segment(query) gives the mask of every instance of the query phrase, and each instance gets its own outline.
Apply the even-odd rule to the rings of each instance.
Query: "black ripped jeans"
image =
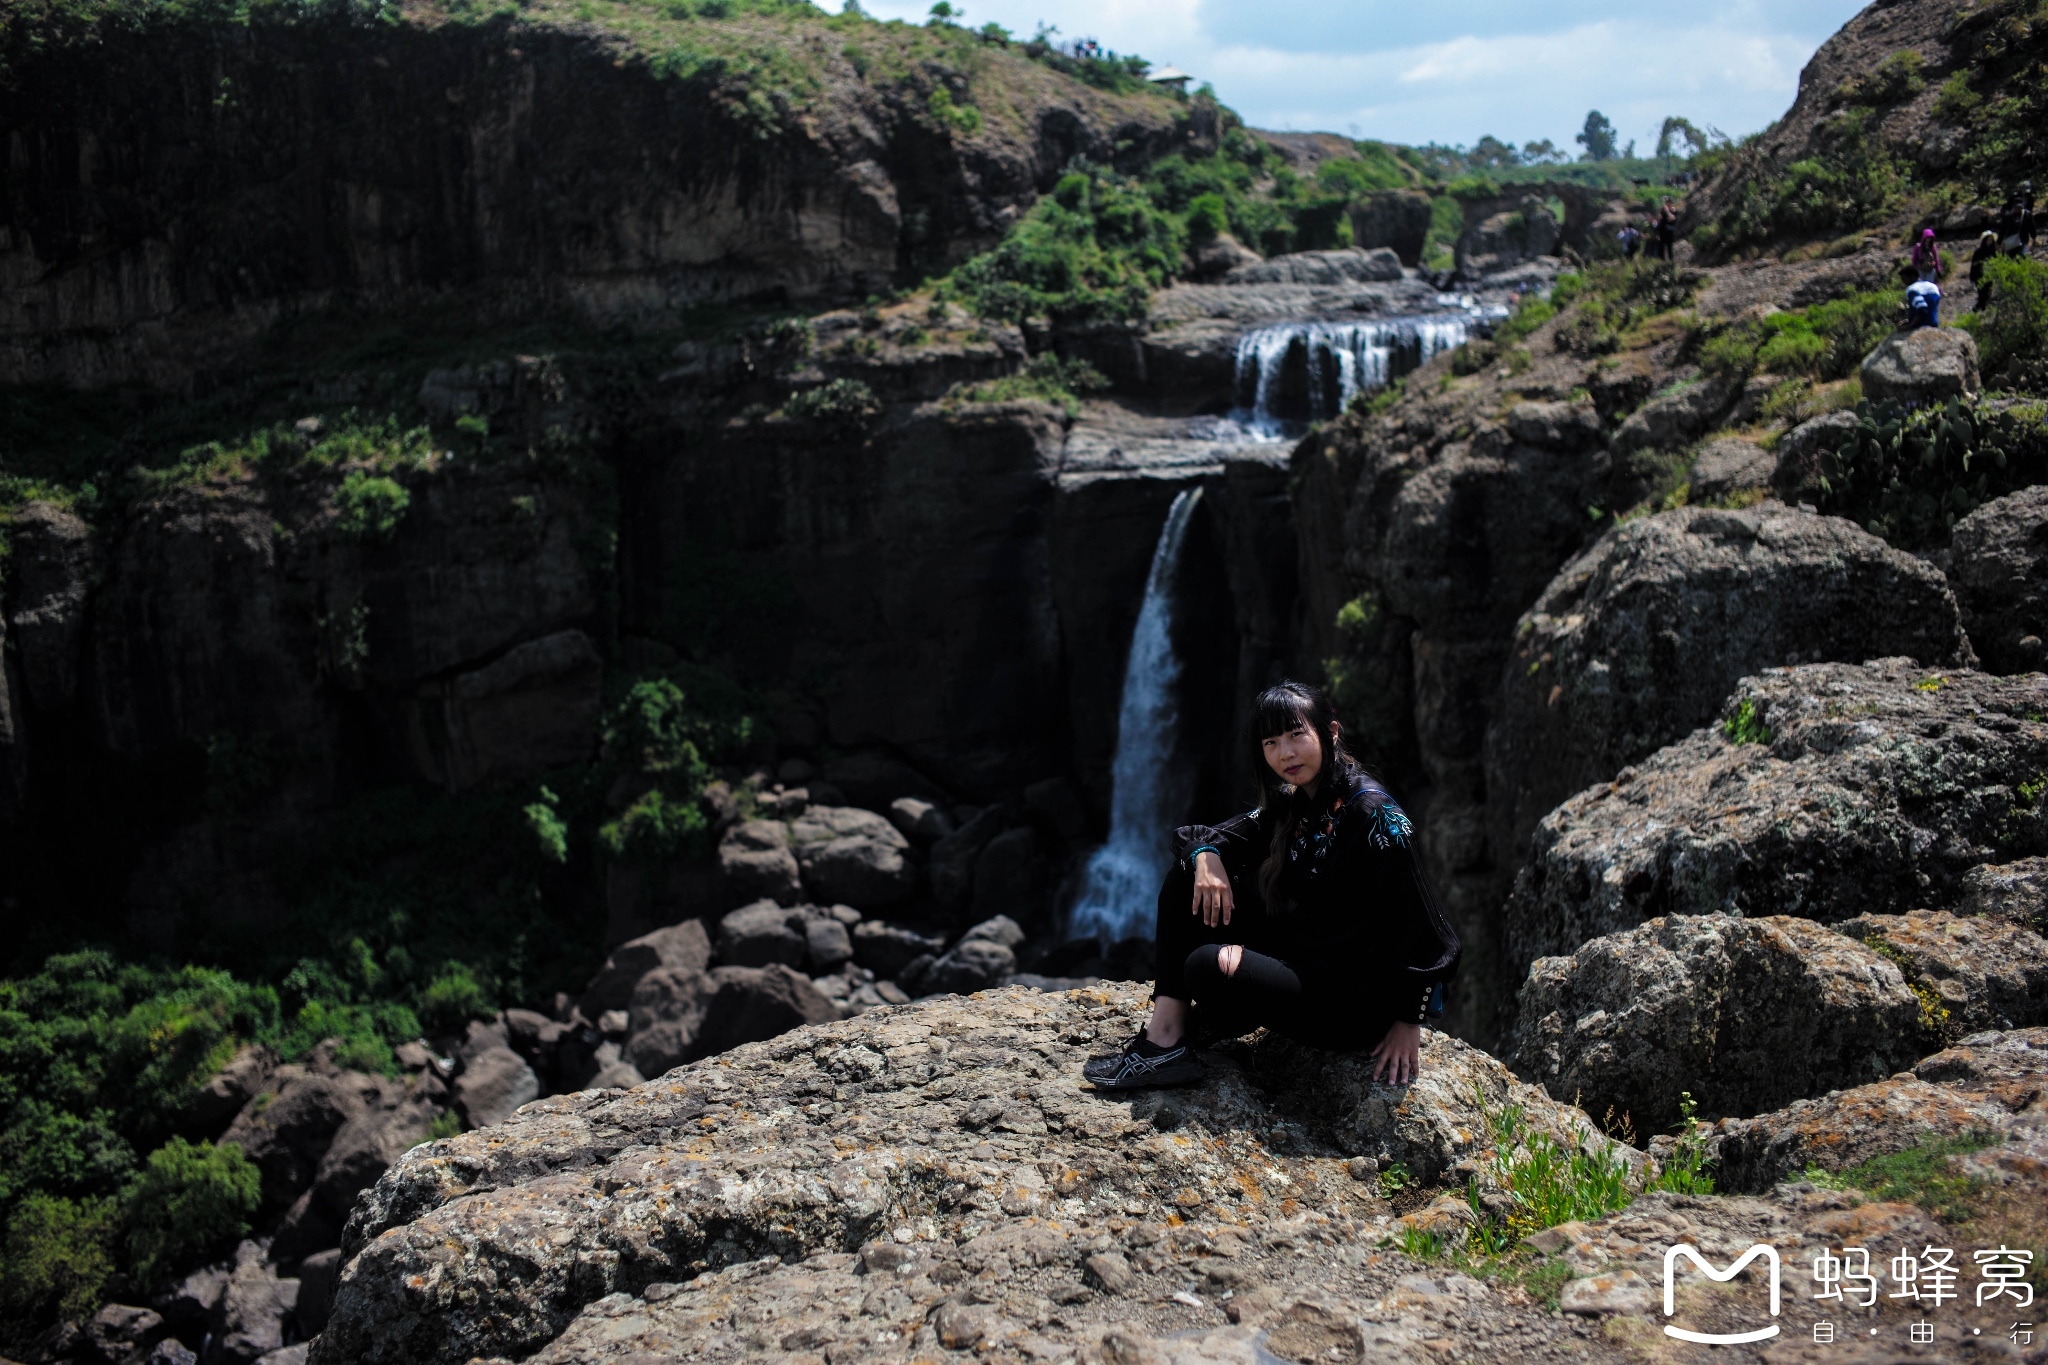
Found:
[[[1369,1050],[1383,1039],[1396,1016],[1386,994],[1362,982],[1364,963],[1348,974],[1353,986],[1340,998],[1304,982],[1263,910],[1239,902],[1228,925],[1207,926],[1193,911],[1193,873],[1178,865],[1167,875],[1159,896],[1155,933],[1155,998],[1170,997],[1192,1005],[1191,1027],[1216,1037],[1237,1037],[1264,1026],[1308,1044],[1344,1051]],[[1236,972],[1226,974],[1219,963],[1220,949],[1234,943],[1244,948]]]

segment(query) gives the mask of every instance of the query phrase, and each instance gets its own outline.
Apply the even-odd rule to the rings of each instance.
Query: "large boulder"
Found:
[[[525,1059],[506,1045],[484,1047],[466,1058],[454,1084],[455,1100],[471,1128],[482,1128],[501,1123],[521,1106],[537,1098],[540,1093],[539,1079]]]
[[[1985,865],[1970,869],[1962,880],[1958,910],[1965,915],[1996,916],[2041,933],[2048,933],[2048,857],[2032,857],[2005,864]]]
[[[1709,431],[1729,408],[1736,395],[1732,385],[1718,378],[1696,378],[1670,387],[1631,414],[1610,437],[1609,448],[1619,457],[1647,450],[1677,450]]]
[[[1969,650],[1956,603],[1939,571],[1850,523],[1767,503],[1745,510],[1684,508],[1616,527],[1562,570],[1518,626],[1489,743],[1488,785],[1492,825],[1501,848],[1520,854],[1536,824],[1562,800],[1711,721],[1741,677],[1774,665],[1907,654],[1933,667],[1964,663]]]
[[[722,837],[717,852],[718,865],[730,898],[742,901],[764,898],[791,905],[804,898],[799,864],[791,848],[789,827],[779,820],[747,820],[730,827]]]
[[[917,874],[906,838],[885,817],[856,807],[812,807],[790,825],[790,842],[805,885],[816,900],[826,903],[843,903],[862,910],[893,904],[909,898],[916,890]]]
[[[296,1306],[299,1284],[295,1278],[280,1278],[259,1256],[238,1252],[237,1263],[215,1310],[215,1359],[227,1365],[249,1365],[285,1345],[285,1337]]]
[[[851,931],[853,958],[856,964],[886,978],[894,977],[918,957],[939,954],[946,946],[942,938],[925,934],[887,921],[869,919],[856,924]]]
[[[351,1077],[321,1074],[298,1064],[279,1067],[223,1133],[220,1141],[236,1143],[261,1172],[263,1205],[267,1212],[283,1212],[309,1185],[334,1134],[368,1108]]]
[[[2048,486],[2034,486],[1983,505],[1958,522],[1953,530],[1948,571],[1972,642],[1989,672],[2005,673],[2039,670],[2048,665],[2048,549]]]
[[[577,1007],[586,1020],[595,1021],[609,1011],[628,1007],[639,979],[660,966],[701,970],[709,968],[712,952],[709,936],[701,922],[692,918],[622,943],[611,950],[601,971],[590,981]]]
[[[1928,1023],[1952,1038],[1987,1031],[2021,1029],[2048,1022],[2048,940],[2003,916],[1973,917],[1923,910],[1904,915],[1866,915],[1836,925],[1836,929],[1865,943],[1899,965],[1909,985],[1919,994]]]
[[[1865,665],[1823,664],[1777,669],[1743,680],[1715,723],[1566,801],[1542,821],[1504,916],[1508,951],[1522,972],[1538,957],[1572,953],[1580,944],[1663,915],[1794,915],[1824,922],[1952,904],[1972,866],[2048,851],[2048,812],[2038,782],[2048,765],[2048,676],[2005,678],[1890,659]]]
[[[1585,944],[1570,956],[1538,959],[1523,987],[1507,1060],[1517,1074],[1593,1114],[1629,1115],[1641,1133],[1664,1131],[1680,1120],[1682,1094],[1689,1092],[1706,1116],[1751,1115],[1833,1089],[1885,1078],[1925,1053],[1919,1003],[1897,965],[1870,948],[1816,923],[1787,917],[1752,918],[1668,916]]]
[[[2015,1113],[2038,1108],[2048,1079],[2048,1028],[1976,1035],[1949,1050],[1925,1058],[1906,1074],[1794,1104],[1772,1113],[1717,1122],[1708,1141],[1718,1188],[1730,1192],[1762,1191],[1813,1166],[1834,1172],[1917,1147],[1967,1139],[2002,1138],[2015,1128]],[[2045,1153],[2012,1152],[2029,1171],[2000,1170],[2003,1154],[1995,1148],[1981,1155],[1993,1182],[2003,1184],[2020,1174],[2039,1185]]]
[[[1597,448],[1604,439],[1599,412],[1591,402],[1525,401],[1514,405],[1508,412],[1507,430],[1516,442],[1548,450],[1576,452]]]
[[[1151,1330],[1135,1318],[1192,1280],[1214,1303],[1235,1274],[1240,1293],[1262,1280],[1285,1304],[1325,1278],[1339,1257],[1361,1312],[1416,1268],[1398,1256],[1370,1256],[1374,1227],[1391,1212],[1368,1175],[1401,1165],[1420,1188],[1458,1189],[1483,1167],[1493,1119],[1519,1107],[1526,1132],[1606,1146],[1587,1116],[1517,1081],[1495,1059],[1442,1033],[1424,1033],[1421,1079],[1407,1087],[1374,1084],[1369,1060],[1263,1038],[1238,1055],[1212,1054],[1203,1083],[1174,1093],[1102,1094],[1076,1084],[1082,1061],[1127,1039],[1149,1009],[1143,986],[1054,993],[1018,988],[879,1010],[710,1058],[624,1094],[557,1096],[491,1134],[467,1134],[412,1152],[359,1204],[343,1249],[353,1258],[310,1359],[317,1365],[511,1359],[678,1358],[700,1348],[764,1356],[797,1351],[860,1359],[886,1331],[891,1355],[932,1329],[935,1310],[964,1283],[1017,1287],[1062,1301],[1057,1313],[1010,1295],[946,1319],[955,1343],[1026,1341],[1011,1313],[1038,1314],[1034,1358],[1151,1359],[1098,1353],[1104,1332]],[[1113,1250],[1126,1259],[1130,1293],[1096,1295],[1081,1285],[1084,1259]],[[1530,1311],[1511,1327],[1529,1341],[1571,1340],[1552,1316]],[[941,1358],[936,1335],[913,1351]]]
[[[775,1037],[798,1027],[839,1019],[839,1009],[806,976],[778,962],[761,967],[720,966],[711,973],[712,990],[694,1052],[698,1057]]]
[[[251,1044],[243,1046],[187,1100],[183,1121],[191,1129],[209,1137],[215,1136],[261,1091],[278,1065],[279,1058],[267,1047]]]
[[[628,1034],[621,1057],[644,1077],[657,1076],[695,1056],[703,1022],[716,988],[708,971],[695,966],[659,967],[639,980],[630,1003]]]
[[[943,910],[964,911],[972,901],[976,863],[984,849],[1004,829],[1005,817],[1000,807],[991,806],[963,824],[951,834],[943,837],[932,846],[929,853],[929,876],[933,898]]]
[[[1776,456],[1752,442],[1735,438],[1725,438],[1707,443],[1694,457],[1689,476],[1689,496],[1694,505],[1707,505],[1747,495],[1753,500],[1771,484],[1777,463]]]
[[[324,1202],[338,1232],[357,1195],[371,1184],[404,1152],[428,1138],[431,1125],[441,1111],[424,1097],[415,1095],[390,1108],[368,1108],[342,1125],[328,1145],[314,1174],[310,1195]]]
[[[1776,447],[1776,462],[1771,481],[1774,490],[1789,500],[1816,500],[1820,494],[1821,464],[1823,455],[1839,450],[1849,436],[1857,431],[1859,424],[1857,413],[1851,409],[1839,409],[1809,419],[1785,434]]]
[[[804,963],[807,951],[804,913],[764,899],[730,912],[720,920],[718,934],[718,958],[722,964],[736,966],[764,966],[774,961],[798,967]]]
[[[1978,351],[1973,335],[1959,328],[1918,328],[1896,333],[1878,346],[1861,364],[1860,374],[1864,397],[1874,404],[1927,405],[1975,394],[1981,389]]]

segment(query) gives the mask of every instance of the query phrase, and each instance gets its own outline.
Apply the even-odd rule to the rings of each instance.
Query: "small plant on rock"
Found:
[[[871,425],[882,413],[881,403],[870,387],[858,380],[842,378],[794,395],[784,406],[784,412],[791,417],[849,431],[859,431]]]
[[[1725,738],[1736,745],[1755,744],[1769,745],[1774,738],[1774,733],[1763,721],[1761,714],[1752,699],[1744,698],[1733,713],[1723,722],[1722,731]]]
[[[393,534],[410,503],[410,496],[405,488],[387,476],[374,475],[362,470],[351,470],[335,493],[336,527],[342,534],[360,540],[386,540]]]

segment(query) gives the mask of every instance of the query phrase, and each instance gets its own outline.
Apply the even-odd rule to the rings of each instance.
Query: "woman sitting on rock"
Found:
[[[1342,746],[1340,729],[1323,694],[1298,683],[1283,683],[1258,697],[1251,720],[1263,799],[1258,809],[1215,826],[1190,825],[1175,832],[1176,860],[1158,899],[1154,1004],[1149,1023],[1122,1052],[1086,1063],[1083,1077],[1108,1090],[1179,1084],[1200,1079],[1195,1040],[1235,1037],[1266,1025],[1310,1045],[1345,1051],[1371,1050],[1375,1078],[1406,1084],[1418,1073],[1421,1025],[1441,1008],[1441,985],[1455,973],[1461,948],[1420,865],[1410,818]]]

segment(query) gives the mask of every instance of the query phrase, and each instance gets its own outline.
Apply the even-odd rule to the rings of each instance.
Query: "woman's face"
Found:
[[[1322,750],[1317,734],[1305,723],[1299,723],[1285,733],[1266,738],[1262,745],[1265,761],[1281,781],[1302,788],[1312,785],[1319,774],[1322,764]]]

